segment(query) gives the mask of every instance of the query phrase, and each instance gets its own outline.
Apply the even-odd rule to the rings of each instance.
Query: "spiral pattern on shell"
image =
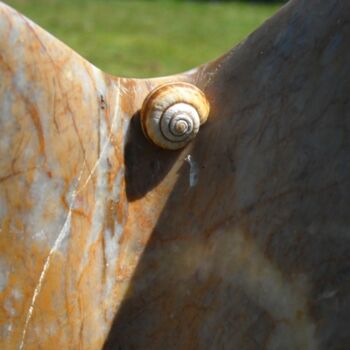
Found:
[[[144,101],[141,111],[141,123],[143,131],[147,138],[160,147],[171,150],[179,149],[183,147],[196,136],[201,125],[206,122],[209,112],[209,103],[202,91],[192,84],[181,82],[163,84],[151,92]]]

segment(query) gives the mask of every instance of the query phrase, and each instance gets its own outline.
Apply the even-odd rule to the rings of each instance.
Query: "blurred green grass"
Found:
[[[277,11],[281,4],[246,3],[238,2],[200,2],[178,1],[136,1],[98,0],[8,0],[7,3],[30,18],[74,49],[91,62],[106,72],[120,76],[144,77],[168,75],[184,71],[216,58],[224,53],[239,42]]]

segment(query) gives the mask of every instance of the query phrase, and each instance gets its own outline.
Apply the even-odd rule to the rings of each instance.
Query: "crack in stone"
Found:
[[[72,194],[71,202],[69,206],[68,214],[62,228],[49,253],[46,259],[43,267],[37,284],[34,291],[30,306],[28,310],[22,334],[21,342],[19,346],[19,350],[23,350],[26,336],[29,324],[31,320],[36,302],[39,295],[41,291],[43,282],[46,276],[49,266],[50,268],[51,259],[53,255],[59,248],[62,242],[66,236],[69,231],[71,221],[72,211],[73,206],[77,195],[78,194],[77,189],[81,180],[84,169],[84,167],[80,173],[78,178],[76,187]]]
[[[22,333],[21,342],[19,346],[19,350],[24,350],[25,340],[29,324],[31,320],[36,302],[39,295],[41,291],[43,282],[46,276],[49,266],[50,268],[51,259],[53,255],[60,247],[62,242],[67,235],[69,231],[71,222],[72,211],[76,196],[85,188],[91,179],[99,164],[111,140],[115,121],[115,120],[119,119],[117,117],[119,109],[120,99],[120,86],[118,86],[116,97],[115,106],[115,112],[110,131],[107,140],[103,146],[101,153],[99,157],[82,187],[78,189],[85,167],[85,165],[80,173],[78,178],[76,187],[72,194],[71,202],[69,206],[68,214],[62,228],[49,253],[46,259],[43,267],[37,284],[34,291],[30,306],[27,313],[24,326]]]

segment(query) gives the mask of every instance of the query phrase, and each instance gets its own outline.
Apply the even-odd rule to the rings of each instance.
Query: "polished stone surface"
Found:
[[[343,0],[293,0],[240,45],[218,60],[185,74],[159,79],[141,80],[117,78],[103,73],[49,34],[4,4],[0,7],[0,349],[264,349],[279,350],[314,349],[337,350],[350,348],[350,106],[350,2]],[[140,129],[138,112],[147,93],[162,83],[175,80],[189,81],[204,90],[211,103],[211,114],[194,141],[183,150],[174,152],[159,149],[145,139]]]

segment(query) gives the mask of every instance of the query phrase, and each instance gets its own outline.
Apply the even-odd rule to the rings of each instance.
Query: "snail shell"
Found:
[[[182,148],[191,140],[195,137],[198,132],[201,125],[206,122],[209,112],[209,103],[202,91],[192,84],[181,82],[176,82],[159,86],[148,95],[143,104],[141,111],[141,123],[143,131],[147,138],[160,147],[165,149],[174,150]]]

